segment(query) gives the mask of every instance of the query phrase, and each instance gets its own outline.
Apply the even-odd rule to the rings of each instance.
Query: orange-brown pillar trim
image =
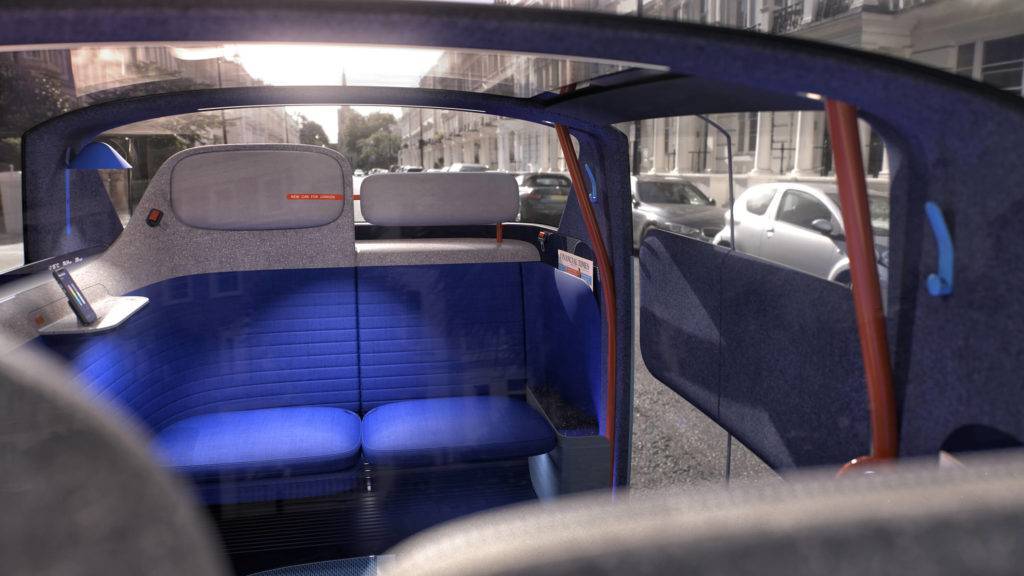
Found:
[[[856,469],[869,468],[878,462],[896,458],[898,453],[898,429],[885,320],[877,266],[857,119],[857,109],[844,102],[829,100],[825,104],[835,163],[835,167],[848,254],[855,312],[865,373],[870,414],[871,440],[870,454],[853,460],[843,467],[840,474]]]
[[[616,403],[617,399],[616,386],[617,381],[616,354],[617,312],[613,270],[585,184],[583,173],[568,130],[565,126],[557,125],[555,127],[563,155],[571,178],[575,197],[580,208],[597,262],[603,303],[605,312],[607,384],[606,413],[606,424],[605,433],[610,445],[610,487],[615,485],[615,461]]]

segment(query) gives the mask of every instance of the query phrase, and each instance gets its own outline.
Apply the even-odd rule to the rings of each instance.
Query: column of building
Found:
[[[757,118],[757,138],[755,148],[755,161],[753,170],[749,173],[752,175],[768,175],[772,173],[771,165],[772,147],[772,112],[759,112]]]
[[[796,178],[812,177],[817,175],[816,166],[816,155],[817,129],[816,124],[821,112],[803,111],[798,114],[795,148],[794,167],[789,176]]]

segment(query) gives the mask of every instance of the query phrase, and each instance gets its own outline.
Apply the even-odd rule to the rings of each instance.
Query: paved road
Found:
[[[644,365],[639,349],[639,309],[638,262],[634,260],[635,281],[634,332],[634,354],[635,374],[632,470],[632,487],[639,490],[710,483],[721,483],[725,481],[726,457],[728,436],[722,428],[651,375]],[[756,482],[777,477],[764,463],[738,442],[733,441],[731,478],[733,482]]]

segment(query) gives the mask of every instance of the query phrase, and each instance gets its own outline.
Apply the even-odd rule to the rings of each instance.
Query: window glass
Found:
[[[884,192],[874,189],[869,188],[868,193],[870,215],[873,232],[876,237],[889,236],[890,222],[890,206],[888,197]],[[840,205],[839,197],[837,192],[828,191],[826,193],[836,206]]]
[[[975,44],[973,42],[967,44],[959,45],[957,53],[956,73],[965,76],[972,77],[974,73]]]
[[[568,187],[570,184],[570,179],[567,177],[563,177],[551,175],[546,175],[544,176],[536,176],[529,178],[527,185],[538,187]]]
[[[1024,76],[1024,34],[1012,37],[984,42],[981,72],[981,80],[1000,88],[1020,94]]]
[[[827,207],[811,195],[802,191],[788,190],[783,195],[776,216],[776,220],[809,229],[813,229],[812,223],[816,220],[822,219],[832,221],[832,216]]]
[[[692,184],[686,181],[640,181],[637,185],[639,198],[643,202],[654,204],[675,204],[710,205],[709,199]]]
[[[633,241],[637,250],[646,232],[659,229],[724,246],[829,280],[846,283],[847,258],[842,237],[843,230],[837,193],[830,138],[824,113],[817,111],[776,111],[709,115],[709,119],[721,127],[722,131],[696,116],[655,119],[616,126],[635,142],[636,132],[652,134],[654,155],[646,162],[631,162],[634,201],[633,212]],[[859,128],[880,277],[884,286],[887,282],[889,223],[889,163],[882,136],[866,122],[860,122]],[[736,209],[729,205],[730,175],[728,142],[732,143],[732,186]],[[833,231],[813,228],[812,222],[819,218],[828,221]],[[781,203],[778,215],[768,213],[774,196]],[[783,223],[772,230],[772,217]],[[775,194],[775,190],[788,191],[783,199]],[[735,218],[736,226],[728,226],[729,218]],[[661,129],[666,124],[675,127],[670,131]]]
[[[969,76],[1021,94],[1020,69],[1014,62],[1022,59],[1018,38],[1024,33],[1020,2],[1010,1],[1003,2],[924,0],[657,0],[594,2],[587,0],[509,0],[512,5],[537,5],[632,14],[650,18],[703,23],[825,42],[900,58]],[[975,69],[975,51],[989,52],[987,44],[994,44],[991,65],[986,71]]]
[[[159,168],[174,153],[192,147],[214,144],[299,143],[330,147],[348,158],[355,172],[353,182],[357,194],[365,176],[380,172],[495,171],[514,174],[521,189],[519,220],[558,227],[571,187],[554,129],[548,126],[476,113],[449,110],[335,106],[317,107],[264,107],[218,110],[154,119],[110,130],[101,137],[132,163],[132,169],[102,176],[122,222],[126,222]],[[358,199],[354,211],[356,222],[364,221]]]

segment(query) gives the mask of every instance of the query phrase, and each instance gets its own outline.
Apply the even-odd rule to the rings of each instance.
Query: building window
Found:
[[[739,154],[748,154],[753,153],[756,145],[757,133],[757,112],[738,113],[738,119],[737,140],[735,144],[735,151]]]
[[[984,42],[980,75],[982,81],[1002,89],[1021,94],[1024,81],[1024,34],[1006,38]]]
[[[961,75],[969,77],[974,77],[974,67],[975,43],[971,43],[960,45],[957,50],[957,59],[955,73]]]

